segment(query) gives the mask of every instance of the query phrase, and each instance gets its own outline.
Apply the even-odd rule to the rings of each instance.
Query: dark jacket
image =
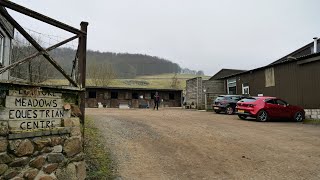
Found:
[[[154,95],[154,102],[159,102],[160,100],[160,96],[158,95]]]

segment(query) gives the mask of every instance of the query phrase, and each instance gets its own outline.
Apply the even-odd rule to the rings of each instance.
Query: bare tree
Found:
[[[23,80],[25,80],[31,83],[38,83],[46,81],[48,77],[53,75],[53,68],[50,63],[41,56],[37,56],[26,63],[18,66],[10,70],[10,76],[13,78],[17,78]],[[38,51],[29,43],[20,38],[17,38],[17,39],[13,41],[13,46],[12,50],[11,63],[13,63],[34,53]],[[38,38],[37,42],[41,43],[42,42],[40,38]]]
[[[91,83],[95,86],[109,86],[112,81],[112,80],[116,78],[116,74],[111,64],[101,64],[91,63],[88,67],[88,78],[89,78]]]
[[[177,74],[176,72],[172,78],[171,83],[171,88],[178,89],[180,85],[180,82],[177,76]]]

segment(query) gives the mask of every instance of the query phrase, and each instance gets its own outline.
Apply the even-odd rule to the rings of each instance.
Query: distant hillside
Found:
[[[111,83],[110,82],[109,87],[141,88],[172,89],[171,85],[172,81],[172,78],[176,75],[174,74],[163,74],[159,75],[145,76],[140,76],[135,78],[117,79],[113,79]],[[178,82],[178,87],[172,88],[175,89],[180,89],[185,90],[186,86],[186,80],[192,78],[199,77],[199,76],[192,74],[178,74],[177,77],[179,84]],[[69,83],[67,80],[63,79],[51,79],[47,81],[46,80],[45,84],[50,85],[68,85]],[[88,78],[87,81],[87,86],[94,86],[96,85],[92,84],[92,80]],[[206,80],[210,78],[209,76],[201,76],[202,78]]]
[[[196,71],[185,68],[183,69],[177,64],[165,59],[153,56],[137,54],[102,52],[89,50],[87,52],[87,79],[95,79],[99,81],[107,79],[132,79],[143,76],[154,76],[159,77],[159,75],[166,76],[169,74],[186,74],[186,76],[190,75],[203,76],[203,71]],[[14,69],[10,70],[11,76],[16,78],[26,80],[33,83],[42,82],[51,79],[63,79],[65,78],[56,70],[52,66],[44,57],[38,56],[33,60],[16,67]],[[75,57],[76,51],[69,48],[59,48],[49,52],[59,65],[60,64],[67,74],[71,74],[73,63]],[[35,48],[28,46],[14,45],[12,51],[12,62],[15,62],[36,52]]]
[[[148,75],[152,75],[168,73],[180,73],[181,69],[179,65],[168,60],[161,58],[153,56],[138,54],[119,53],[103,52],[88,50],[87,53],[87,70],[91,64],[106,64],[111,66],[116,74],[118,78],[133,78],[137,76]],[[70,61],[74,58],[75,50],[67,48],[59,48],[50,53],[57,60],[59,64],[63,65],[63,67],[67,69],[71,69],[73,63],[65,63]]]

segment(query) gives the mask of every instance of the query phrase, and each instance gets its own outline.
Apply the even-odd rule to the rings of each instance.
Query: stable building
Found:
[[[86,107],[89,108],[105,107],[108,108],[148,108],[154,106],[154,95],[158,92],[160,99],[160,107],[181,107],[182,103],[182,90],[172,89],[163,89],[141,88],[131,88],[109,87],[97,87],[93,86],[91,87],[86,87]]]

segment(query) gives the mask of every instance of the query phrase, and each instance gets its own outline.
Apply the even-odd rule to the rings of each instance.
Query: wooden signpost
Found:
[[[10,90],[8,96],[6,96],[5,104],[5,108],[0,111],[0,121],[7,121],[9,126],[9,131],[22,131],[26,130],[28,131],[44,129],[44,130],[59,127],[61,127],[61,120],[66,116],[65,112],[63,108],[64,103],[63,102],[61,93],[53,93],[40,91],[16,90]]]

